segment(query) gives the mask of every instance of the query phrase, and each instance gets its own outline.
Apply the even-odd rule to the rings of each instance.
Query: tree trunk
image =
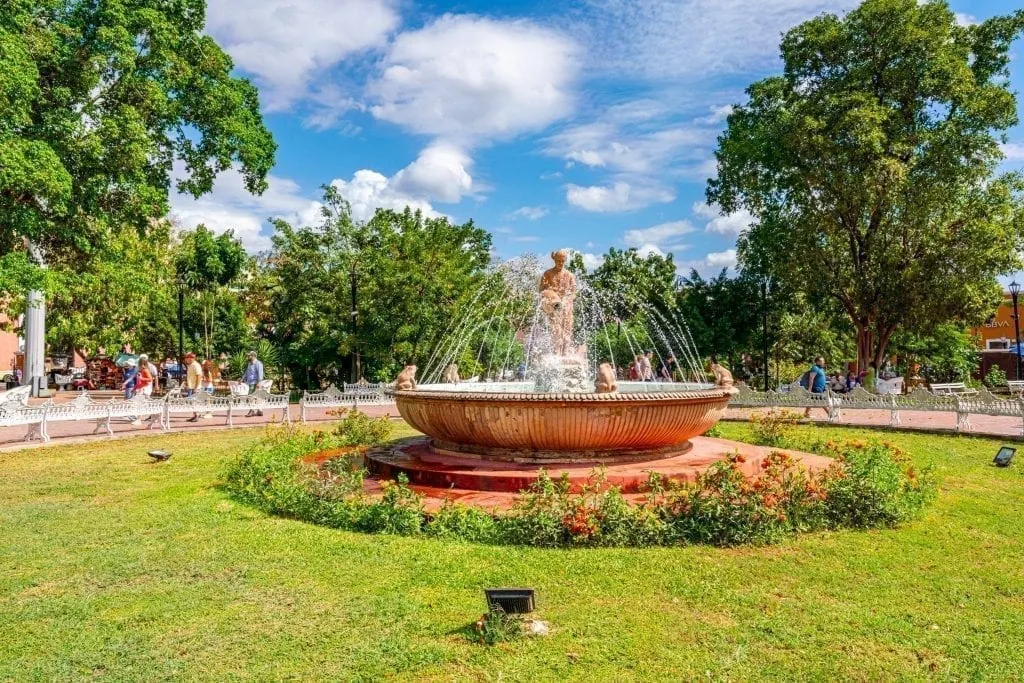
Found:
[[[855,321],[857,332],[856,343],[857,341],[857,369],[858,373],[866,371],[872,361],[875,350],[873,340],[873,332],[870,328],[870,321]]]

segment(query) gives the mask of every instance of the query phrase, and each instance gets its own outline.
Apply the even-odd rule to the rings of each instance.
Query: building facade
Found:
[[[993,366],[999,366],[1006,374],[1009,379],[1016,379],[1017,356],[1009,352],[1014,342],[1014,314],[1011,296],[1006,292],[1003,301],[992,316],[982,325],[972,330],[981,350],[981,362],[977,377],[984,378]],[[1024,310],[1024,300],[1019,305]],[[1022,326],[1022,335],[1024,335],[1024,326]]]
[[[21,339],[17,334],[1,329],[8,326],[9,320],[4,314],[0,313],[0,378],[13,370],[17,361],[17,355],[21,349]],[[0,384],[0,392],[5,388]]]

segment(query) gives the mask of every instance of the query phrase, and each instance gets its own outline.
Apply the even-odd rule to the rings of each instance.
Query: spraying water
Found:
[[[539,257],[529,254],[500,264],[453,321],[423,369],[423,382],[439,389],[485,392],[592,393],[599,366],[606,363],[628,391],[683,391],[708,387],[708,379],[685,322],[649,302],[627,301],[623,294],[594,288],[585,274],[571,272],[564,266],[570,252],[564,250],[553,253],[554,267],[543,270]]]

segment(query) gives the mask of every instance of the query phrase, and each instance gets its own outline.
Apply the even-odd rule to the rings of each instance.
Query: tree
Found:
[[[177,279],[198,295],[201,305],[202,329],[206,357],[211,358],[213,354],[212,336],[218,299],[224,288],[231,284],[242,271],[249,258],[240,241],[229,231],[216,236],[203,225],[199,225],[195,230],[183,233],[175,258]],[[221,320],[241,319],[241,312],[233,300],[221,302]]]
[[[1018,253],[1024,242],[1023,182],[1019,174],[996,175],[1003,133],[1017,122],[1015,97],[1008,87],[1009,46],[1024,28],[1024,10],[972,26],[960,26],[944,1],[869,0],[842,18],[828,13],[792,29],[781,42],[784,74],[759,81],[748,88],[748,101],[734,109],[717,149],[718,177],[708,182],[707,198],[729,212],[747,208],[757,220],[738,242],[742,270],[755,276],[770,275],[805,294],[811,303],[829,297],[840,305],[855,327],[859,367],[882,362],[888,342],[901,326],[922,334],[947,321],[981,322],[1002,298],[996,276],[1021,267]]]
[[[623,319],[633,318],[642,307],[654,306],[661,314],[674,309],[678,277],[672,255],[663,256],[653,252],[644,257],[634,248],[622,250],[611,247],[597,268],[585,278],[597,293],[607,316]]]
[[[94,350],[101,345],[112,350],[129,341],[135,348],[157,354],[164,354],[174,348],[176,307],[174,284],[175,275],[168,223],[155,223],[144,238],[134,231],[118,231],[75,271],[62,267],[49,272],[55,283],[49,305],[51,314],[47,334],[50,343],[62,349]]]
[[[271,253],[265,258],[258,291],[248,296],[268,299],[275,319],[273,335],[297,384],[316,387],[326,378],[341,377],[341,364],[347,356],[350,368],[354,367],[357,349],[363,361],[362,370],[368,379],[391,380],[406,362],[424,363],[457,313],[458,305],[482,284],[490,256],[490,235],[470,222],[454,225],[445,218],[427,218],[421,212],[380,210],[366,223],[353,222],[348,204],[330,187],[325,187],[322,220],[319,225],[296,228],[278,220]]]
[[[697,347],[705,353],[718,355],[723,362],[735,367],[741,352],[752,351],[761,320],[761,296],[757,283],[748,277],[729,278],[724,268],[716,277],[706,280],[695,270],[682,282],[683,288],[680,294],[682,316],[688,323]]]
[[[275,145],[261,118],[256,90],[247,80],[231,77],[232,61],[204,31],[205,0],[120,0],[111,3],[82,0],[7,0],[0,5],[0,258],[8,258],[7,264],[28,272],[26,240],[39,247],[50,267],[77,270],[86,259],[102,256],[101,246],[125,228],[144,234],[168,211],[168,192],[174,176],[178,190],[199,196],[211,190],[216,175],[234,165],[240,170],[247,191],[258,193],[266,188],[266,176],[274,161]],[[27,272],[4,287],[35,286]]]

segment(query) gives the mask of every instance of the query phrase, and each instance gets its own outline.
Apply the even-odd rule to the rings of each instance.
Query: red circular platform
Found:
[[[484,508],[506,508],[512,505],[516,495],[534,483],[543,468],[553,480],[566,475],[573,489],[578,490],[589,481],[600,462],[551,463],[542,468],[535,465],[486,461],[465,457],[454,457],[432,451],[428,437],[415,437],[367,450],[364,463],[377,480],[393,480],[400,474],[405,474],[414,490],[424,495],[428,510],[435,509],[448,499]],[[657,473],[669,481],[691,481],[713,464],[737,452],[744,456],[741,466],[748,477],[757,477],[761,472],[764,459],[773,449],[719,439],[697,437],[692,439],[693,447],[685,454],[642,462],[603,464],[607,482],[619,488],[628,498],[641,499],[651,473]],[[810,470],[825,469],[832,459],[794,451],[785,451]],[[379,490],[379,482],[369,479],[366,486],[370,493]]]

